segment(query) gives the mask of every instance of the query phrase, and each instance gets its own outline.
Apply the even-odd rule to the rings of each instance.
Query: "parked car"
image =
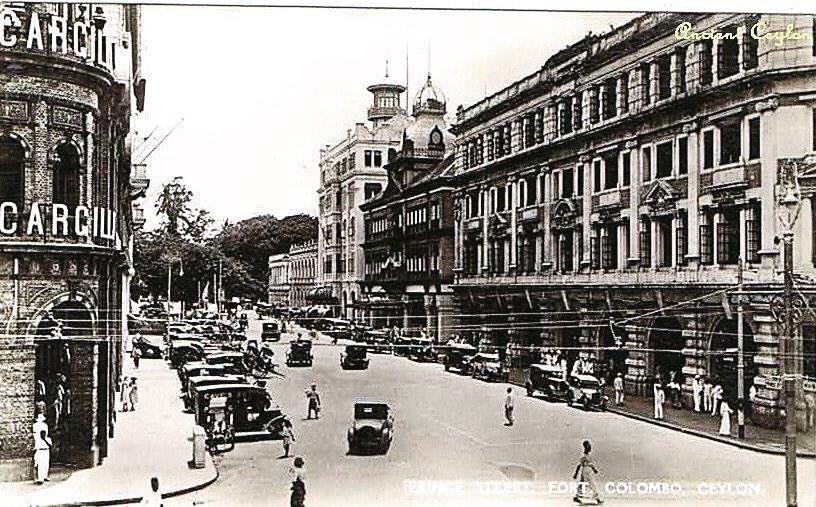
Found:
[[[276,341],[280,340],[281,336],[281,328],[279,320],[272,320],[264,321],[262,324],[261,339],[264,340]]]
[[[222,351],[209,354],[205,356],[204,361],[209,364],[217,364],[224,365],[225,369],[228,373],[243,374],[247,374],[248,370],[246,366],[245,355],[243,352],[231,351]]]
[[[591,375],[572,375],[569,380],[569,391],[567,395],[567,401],[568,405],[572,406],[576,404],[581,405],[586,409],[595,408],[605,411],[608,399],[605,395],[603,380]]]
[[[364,340],[367,345],[369,352],[378,353],[388,353],[392,352],[390,333],[388,329],[373,329],[365,332],[364,336]]]
[[[188,362],[200,360],[204,357],[204,346],[199,342],[188,340],[175,340],[170,342],[169,355],[169,359],[173,367],[176,368]]]
[[[446,349],[444,360],[444,367],[446,372],[456,368],[461,374],[468,374],[471,369],[471,365],[470,361],[477,353],[476,347],[465,343],[450,343]]]
[[[188,362],[178,369],[178,375],[181,382],[182,391],[186,391],[188,379],[195,376],[201,376],[222,375],[226,374],[224,365],[218,365],[208,364],[203,361],[195,361],[191,362]]]
[[[539,392],[546,398],[550,400],[554,400],[558,399],[565,400],[570,390],[569,385],[565,377],[565,372],[559,365],[532,364],[530,367],[529,377],[526,383],[527,396],[533,396]]]
[[[329,336],[334,340],[347,340],[352,339],[353,326],[350,321],[343,319],[329,318],[319,320],[319,329],[325,334]]]
[[[347,436],[349,447],[349,454],[359,453],[369,451],[384,454],[388,451],[393,439],[393,429],[394,416],[388,405],[384,402],[376,399],[360,399],[355,401],[354,410],[354,420],[348,431]]]
[[[472,370],[471,371],[473,378],[477,378],[489,381],[507,382],[508,378],[508,373],[503,367],[500,361],[498,354],[490,354],[479,352],[470,361]]]
[[[287,366],[303,365],[308,366],[312,366],[313,362],[312,345],[312,340],[299,339],[290,342],[288,350],[286,354],[286,362]]]
[[[234,383],[209,385],[196,389],[193,404],[196,424],[203,425],[207,424],[209,407],[213,400],[224,399],[232,414],[235,437],[263,436],[268,435],[276,438],[280,436],[282,432],[285,416],[279,406],[274,402],[264,386],[238,382]]]
[[[411,346],[409,350],[409,358],[413,360],[424,362],[435,362],[437,359],[437,355],[434,343],[430,338],[420,336],[411,338]]]
[[[340,365],[342,369],[348,369],[352,368],[363,369],[367,369],[369,365],[369,360],[367,357],[367,348],[365,343],[353,342],[349,342],[345,344],[345,350],[340,355]]]
[[[138,350],[142,358],[162,358],[164,347],[162,343],[161,337],[149,336],[140,336],[133,339],[133,349]]]
[[[186,410],[192,408],[195,392],[198,388],[210,385],[240,383],[247,383],[246,377],[241,375],[198,375],[194,376],[190,376],[186,378],[186,388],[182,396]]]

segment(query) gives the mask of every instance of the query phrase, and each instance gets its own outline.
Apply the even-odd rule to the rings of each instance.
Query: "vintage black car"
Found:
[[[582,405],[585,409],[596,408],[605,411],[608,399],[605,395],[604,388],[604,380],[591,375],[582,375],[576,374],[569,377],[569,391],[567,395],[567,402],[569,406],[578,405]]]
[[[352,339],[353,327],[350,321],[342,319],[332,318],[329,318],[320,320],[318,327],[323,333],[331,337],[335,341]]]
[[[248,368],[246,367],[245,356],[244,352],[232,351],[221,351],[205,355],[204,361],[209,364],[215,364],[224,365],[226,373],[243,374],[248,374]]]
[[[390,333],[388,329],[373,329],[365,332],[364,336],[364,340],[367,345],[369,352],[376,353],[391,353],[392,351]]]
[[[361,453],[366,451],[384,454],[388,451],[393,439],[393,426],[394,416],[388,405],[384,402],[374,399],[360,399],[355,401],[354,410],[354,421],[348,431],[347,438],[349,446],[349,454]]]
[[[162,358],[164,348],[162,342],[161,337],[149,336],[136,336],[133,341],[133,349],[138,350],[142,358]]]
[[[393,354],[398,356],[409,357],[412,348],[411,338],[403,335],[399,335],[394,339]]]
[[[176,368],[188,362],[201,360],[205,355],[203,343],[187,340],[175,340],[170,342],[169,355],[169,359],[173,367]]]
[[[501,364],[498,354],[491,354],[480,352],[470,359],[472,377],[489,381],[507,382],[508,378],[508,373]]]
[[[533,396],[540,392],[546,399],[553,400],[559,399],[566,400],[570,390],[569,385],[565,377],[565,371],[560,365],[531,364],[529,377],[526,383],[527,396]]]
[[[279,321],[275,320],[269,320],[262,323],[261,340],[277,341],[281,339],[281,327]]]
[[[369,360],[367,357],[367,347],[365,343],[351,342],[347,342],[345,345],[345,350],[340,355],[340,365],[342,369],[367,369],[369,365]]]
[[[182,390],[186,392],[187,388],[187,380],[192,377],[196,376],[219,375],[223,375],[227,374],[224,365],[218,365],[208,364],[203,361],[193,361],[185,364],[178,369],[178,375],[181,382]]]
[[[290,342],[286,355],[286,362],[287,366],[312,366],[313,362],[312,345],[312,340],[299,339]]]
[[[286,417],[263,386],[246,383],[229,383],[204,386],[196,389],[192,407],[195,415],[196,424],[204,426],[208,423],[209,407],[213,400],[224,399],[232,415],[232,421],[236,437],[254,437],[271,436],[278,438],[281,434]]]
[[[437,355],[434,343],[431,339],[420,336],[411,338],[411,346],[409,350],[409,358],[416,361],[425,362],[435,362],[437,359]]]
[[[468,374],[471,369],[471,365],[470,361],[477,353],[476,347],[465,343],[450,343],[446,350],[444,358],[444,367],[446,372],[452,369],[458,370],[459,373]]]
[[[247,378],[242,375],[226,375],[211,374],[207,375],[198,375],[186,377],[186,389],[182,396],[184,403],[186,409],[191,409],[196,390],[204,386],[222,384],[247,383]]]

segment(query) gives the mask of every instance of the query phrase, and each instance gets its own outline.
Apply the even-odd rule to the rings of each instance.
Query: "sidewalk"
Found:
[[[673,409],[667,401],[664,410],[665,419],[661,420],[654,419],[654,404],[651,398],[627,395],[625,399],[625,405],[621,407],[613,405],[610,400],[607,411],[701,437],[760,452],[776,454],[784,454],[784,431],[780,429],[768,429],[753,425],[746,421],[745,434],[746,438],[741,440],[737,436],[737,419],[736,414],[732,414],[732,437],[719,435],[720,417],[685,409]],[[798,456],[814,458],[814,432],[799,433],[797,441]]]
[[[32,506],[55,505],[106,505],[138,502],[149,487],[151,476],[159,477],[161,492],[168,497],[203,488],[215,481],[218,473],[208,453],[204,469],[190,469],[187,463],[192,457],[192,443],[186,439],[191,436],[194,423],[192,414],[184,414],[177,374],[165,361],[157,359],[142,359],[139,370],[134,370],[131,359],[127,355],[124,359],[124,375],[138,377],[139,401],[136,412],[118,412],[114,438],[109,441],[109,455],[100,466],[74,472],[62,482],[51,482],[46,486],[37,486],[29,482],[0,484],[0,504]]]

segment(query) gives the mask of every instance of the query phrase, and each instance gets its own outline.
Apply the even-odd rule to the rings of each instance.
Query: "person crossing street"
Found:
[[[311,390],[307,390],[306,395],[308,402],[308,408],[307,419],[312,419],[312,413],[314,410],[315,419],[319,419],[319,415],[321,404],[320,397],[316,390],[316,384],[313,383],[311,386]]]
[[[507,392],[505,399],[504,405],[505,417],[507,421],[504,426],[513,426],[514,422],[513,412],[514,408],[514,401],[512,392],[512,388],[508,387],[506,392]]]

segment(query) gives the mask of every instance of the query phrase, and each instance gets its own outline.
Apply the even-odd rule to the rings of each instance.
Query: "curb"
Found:
[[[779,455],[785,455],[784,450],[779,450],[770,447],[752,444],[738,440],[728,438],[698,430],[685,427],[665,421],[655,419],[642,415],[610,407],[605,411],[633,419],[674,430],[680,432],[734,446],[743,449],[766,454]],[[811,459],[816,458],[816,453],[809,451],[797,451],[797,458]]]
[[[137,504],[142,501],[142,496],[136,497],[120,498],[105,500],[84,501],[50,504],[32,504],[32,507],[71,507],[94,506],[122,505],[127,504]],[[210,454],[210,460],[215,471],[215,476],[201,483],[173,491],[162,493],[162,499],[183,495],[204,489],[218,480],[220,473]]]

